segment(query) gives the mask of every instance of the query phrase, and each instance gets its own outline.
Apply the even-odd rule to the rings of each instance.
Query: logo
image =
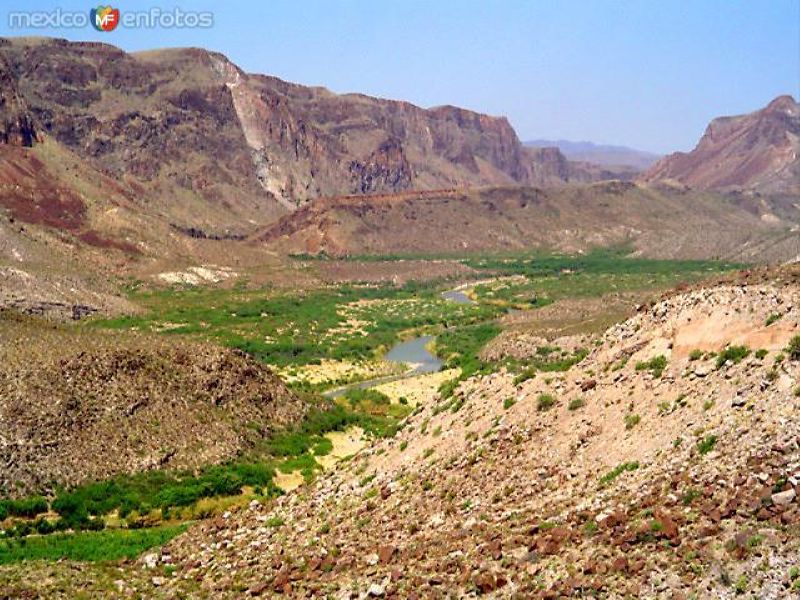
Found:
[[[120,21],[120,13],[119,9],[115,9],[110,6],[97,6],[99,7],[90,10],[90,19],[94,28],[99,31],[109,32],[114,30],[118,25]]]

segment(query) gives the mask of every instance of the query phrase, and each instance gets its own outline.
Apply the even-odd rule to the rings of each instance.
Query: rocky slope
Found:
[[[45,491],[59,485],[154,468],[191,468],[231,459],[276,428],[296,422],[304,415],[305,407],[268,369],[238,352],[210,346],[142,336],[123,336],[53,326],[0,313],[0,465],[0,490],[3,496]]]
[[[763,109],[744,115],[717,118],[711,122],[696,147],[689,153],[674,153],[659,161],[641,177],[644,182],[676,182],[696,189],[755,190],[766,192],[800,193],[800,105],[790,96],[780,96]]]
[[[269,506],[253,505],[195,528],[163,549],[160,558],[176,568],[173,578],[152,578],[161,588],[150,593],[167,597],[187,592],[196,597],[266,596],[355,598],[542,597],[732,598],[747,591],[763,598],[789,598],[796,592],[800,517],[800,427],[797,419],[800,361],[783,350],[800,330],[800,290],[797,271],[760,281],[741,281],[667,297],[606,332],[586,360],[563,374],[543,374],[518,384],[504,371],[463,383],[452,400],[425,408],[410,418],[398,436],[361,452],[344,468]],[[708,356],[734,343],[763,351],[730,359]],[[663,373],[652,361],[663,355]]]
[[[798,218],[797,209],[786,199],[728,197],[706,193],[650,189],[629,183],[611,182],[544,190],[533,188],[494,188],[386,195],[365,200],[354,196],[319,200],[285,217],[256,236],[256,240],[283,251],[315,253],[324,252],[332,255],[428,252],[457,252],[542,247],[574,252],[592,247],[631,242],[644,254],[665,257],[716,257],[763,260],[788,260],[800,254],[800,239],[792,229]]]

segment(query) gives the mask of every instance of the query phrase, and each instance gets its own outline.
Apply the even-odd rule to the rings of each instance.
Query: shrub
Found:
[[[729,360],[735,364],[737,364],[749,355],[750,350],[747,346],[741,345],[739,346],[728,346],[718,354],[716,361],[716,365],[718,369],[722,368]]]
[[[543,393],[538,396],[537,401],[537,410],[544,411],[550,409],[555,403],[555,399],[552,395]]]
[[[641,418],[638,414],[629,414],[624,416],[625,427],[628,431],[633,428],[640,422]]]
[[[508,410],[509,409],[516,403],[516,401],[513,397],[509,397],[504,400],[503,405],[504,409]]]
[[[601,477],[600,482],[601,487],[605,487],[615,480],[618,476],[627,471],[633,471],[639,468],[639,463],[634,461],[635,462],[626,462],[619,465]]]
[[[767,356],[768,352],[768,350],[762,348],[762,349],[757,350],[755,353],[755,357],[760,360],[762,360]]]
[[[581,397],[577,397],[570,401],[568,406],[568,410],[572,411],[576,410],[585,406],[585,399]]]
[[[792,338],[789,343],[785,350],[785,351],[792,360],[800,360],[800,334]]]
[[[637,371],[649,370],[655,378],[660,378],[667,365],[667,358],[663,355],[659,355],[650,359],[651,360],[637,363],[635,367]]]
[[[524,370],[513,378],[513,385],[517,386],[518,385],[528,380],[532,379],[536,377],[536,368],[529,367]]]
[[[766,320],[766,326],[769,326],[778,321],[782,316],[781,314],[777,313],[772,313],[774,314],[770,314]]]
[[[717,435],[709,435],[697,442],[697,448],[701,455],[704,455],[710,452],[714,448],[717,441]]]
[[[695,361],[699,360],[703,357],[704,353],[702,350],[698,349],[693,349],[695,350],[692,350],[689,356],[689,360],[691,361]]]

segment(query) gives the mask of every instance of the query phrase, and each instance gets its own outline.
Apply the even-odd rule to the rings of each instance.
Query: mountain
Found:
[[[340,255],[446,252],[477,252],[541,247],[573,252],[598,247],[631,242],[638,251],[651,256],[704,258],[717,257],[764,260],[786,260],[800,255],[800,240],[792,229],[800,219],[800,214],[791,199],[752,198],[703,192],[648,188],[628,182],[608,182],[547,189],[515,187],[503,187],[427,192],[410,192],[365,198],[352,196],[316,200],[260,231],[251,239],[283,252]]]
[[[660,155],[623,146],[595,144],[587,141],[545,140],[540,140],[525,141],[524,146],[535,148],[557,147],[570,161],[585,162],[608,167],[629,167],[636,170],[644,170],[651,166],[661,157]]]
[[[662,159],[641,176],[643,182],[672,182],[698,189],[750,190],[800,194],[800,105],[791,96],[785,95],[775,99],[765,108],[748,114],[714,119],[709,125],[696,147],[689,153],[677,152]]]
[[[0,39],[0,144],[34,149],[46,138],[84,162],[83,169],[97,171],[93,179],[112,178],[114,187],[151,214],[157,214],[182,226],[213,227],[218,232],[243,229],[250,221],[265,222],[318,196],[540,182],[544,180],[535,174],[536,155],[528,155],[505,117],[492,117],[452,106],[424,109],[406,102],[374,98],[358,94],[337,95],[325,89],[294,84],[269,76],[246,73],[221,54],[196,48],[158,50],[128,54],[108,44],[37,38]]]

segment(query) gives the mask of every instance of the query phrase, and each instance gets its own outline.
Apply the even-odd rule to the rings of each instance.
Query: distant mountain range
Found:
[[[569,160],[592,163],[603,166],[617,167],[621,166],[630,167],[640,170],[646,169],[653,165],[662,156],[657,154],[622,146],[598,144],[586,141],[551,140],[538,139],[524,142],[524,145],[530,147],[557,147]]]

